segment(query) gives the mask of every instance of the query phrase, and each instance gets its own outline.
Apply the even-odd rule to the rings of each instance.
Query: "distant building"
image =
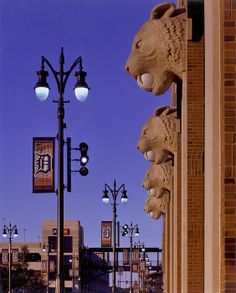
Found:
[[[89,264],[91,267],[86,266],[88,265],[86,250],[84,247],[84,231],[78,220],[65,220],[64,225],[64,266],[65,288],[65,293],[76,292],[105,293],[109,285],[109,274],[100,274],[100,267],[105,258],[99,256],[94,253],[90,254],[90,260]],[[52,220],[43,221],[42,234],[42,242],[18,242],[12,241],[12,266],[18,264],[18,256],[23,246],[27,246],[29,253],[29,261],[28,259],[29,268],[41,272],[48,285],[48,293],[55,293],[55,283],[57,271],[57,222]],[[0,242],[0,266],[8,266],[8,241]],[[95,277],[89,279],[90,283],[89,283],[84,272],[88,272]],[[84,284],[84,290],[82,290],[82,284]],[[90,291],[85,291],[88,287]]]
[[[29,258],[27,261],[29,265],[29,269],[32,269],[37,271],[41,271],[41,243],[37,242],[18,242],[12,241],[12,264],[13,266],[17,264],[18,264],[18,253],[20,253],[21,249],[23,246],[27,246],[29,253]],[[8,241],[4,241],[6,242],[0,242],[0,264],[4,266],[8,266],[8,245],[9,245]]]
[[[81,259],[80,259],[84,244],[84,233],[83,228],[80,224],[80,221],[74,220],[66,220],[64,223],[64,275],[66,292],[71,292],[71,288],[74,288],[74,292],[78,292],[80,285],[81,265],[80,267]],[[57,269],[57,221],[48,220],[43,222],[42,239],[42,272],[45,276],[48,281],[48,292],[51,293],[55,292],[55,284]]]

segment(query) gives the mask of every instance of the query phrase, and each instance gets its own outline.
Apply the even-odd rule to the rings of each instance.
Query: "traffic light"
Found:
[[[87,176],[89,171],[87,171],[89,170],[85,167],[89,160],[89,158],[87,154],[88,149],[88,145],[84,142],[81,142],[79,148],[81,154],[80,159],[80,165],[82,166],[79,171],[80,175],[85,176]]]
[[[80,161],[81,166],[85,166],[88,162],[89,158],[87,154],[88,149],[88,145],[84,142],[81,142],[79,148],[81,154]]]
[[[89,172],[86,166],[87,162],[88,164],[89,158],[87,153],[88,151],[88,146],[85,142],[81,142],[79,146],[79,148],[72,148],[71,145],[71,139],[69,136],[67,139],[66,145],[67,143],[67,191],[70,192],[71,192],[71,173],[78,172],[80,173],[80,175],[84,176],[88,175]],[[79,162],[81,167],[80,169],[72,170],[71,161]],[[71,155],[71,151],[75,151],[80,152],[80,158],[78,159],[72,159]]]
[[[122,227],[123,229],[122,236],[126,236],[127,235],[129,231],[128,230],[128,225],[126,224]]]

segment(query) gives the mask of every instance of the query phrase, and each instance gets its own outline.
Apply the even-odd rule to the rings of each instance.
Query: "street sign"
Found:
[[[132,263],[135,264],[139,264],[139,257],[140,253],[139,252],[139,248],[134,248],[132,254]]]
[[[123,265],[129,265],[129,249],[123,249]]]

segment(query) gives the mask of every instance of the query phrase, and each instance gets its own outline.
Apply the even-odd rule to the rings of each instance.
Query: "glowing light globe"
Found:
[[[48,98],[49,92],[49,88],[45,87],[35,87],[35,92],[37,97],[40,101],[44,101]]]
[[[82,87],[76,87],[74,90],[75,95],[78,100],[82,102],[86,100],[88,95],[88,91],[89,92],[88,88]]]

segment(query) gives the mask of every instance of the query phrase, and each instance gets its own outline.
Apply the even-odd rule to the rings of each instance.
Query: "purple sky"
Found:
[[[115,177],[118,185],[125,183],[129,200],[125,206],[118,205],[118,218],[122,225],[132,222],[139,225],[141,235],[134,241],[144,241],[146,246],[161,246],[161,236],[162,220],[154,221],[142,210],[148,193],[141,187],[146,171],[150,165],[136,148],[137,141],[142,127],[155,108],[161,105],[170,104],[169,93],[158,98],[140,89],[132,78],[125,72],[124,68],[131,46],[134,35],[149,17],[151,9],[158,4],[158,0],[17,0],[0,0],[0,34],[1,38],[0,53],[0,163],[0,223],[1,228],[6,217],[6,224],[17,224],[19,231],[19,240],[23,240],[24,229],[26,229],[26,241],[38,241],[44,219],[56,219],[56,194],[32,194],[32,136],[57,136],[57,105],[51,101],[58,97],[55,81],[50,73],[48,80],[51,90],[47,102],[38,102],[33,88],[37,80],[36,71],[40,69],[41,54],[50,60],[55,69],[59,69],[58,59],[61,45],[64,47],[66,70],[80,54],[83,59],[84,70],[88,72],[87,81],[91,89],[87,101],[79,103],[74,96],[73,89],[75,78],[73,73],[67,84],[65,99],[70,99],[70,103],[65,105],[67,127],[64,137],[71,136],[73,146],[78,146],[81,141],[89,143],[89,174],[86,178],[79,175],[72,176],[72,193],[65,192],[65,219],[79,219],[85,231],[85,244],[89,246],[100,246],[100,221],[105,220],[112,220],[112,206],[102,204],[101,198],[105,183],[112,185]],[[120,245],[128,245],[128,238],[123,238]]]

